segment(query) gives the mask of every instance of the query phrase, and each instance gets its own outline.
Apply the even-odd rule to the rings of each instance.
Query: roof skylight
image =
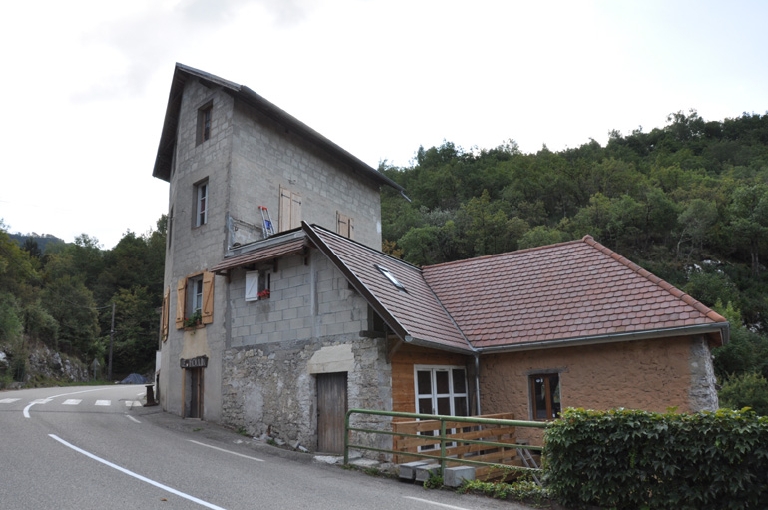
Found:
[[[386,268],[377,264],[374,264],[377,269],[397,288],[400,290],[407,292],[403,284],[399,282],[393,274]]]

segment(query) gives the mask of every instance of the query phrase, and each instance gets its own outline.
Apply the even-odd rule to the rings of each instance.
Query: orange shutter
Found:
[[[177,295],[176,328],[181,330],[184,326],[184,324],[186,301],[186,289],[187,279],[183,278],[179,280],[177,290]]]
[[[214,308],[214,273],[205,271],[203,274],[203,292],[202,315],[202,324],[209,324],[213,322]]]
[[[167,340],[169,332],[169,321],[170,291],[170,287],[168,287],[164,294],[162,309],[161,326],[161,336],[163,341]]]

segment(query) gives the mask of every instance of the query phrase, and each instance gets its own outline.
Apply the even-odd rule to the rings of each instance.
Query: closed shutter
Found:
[[[178,329],[182,329],[184,326],[185,311],[186,301],[186,291],[187,279],[183,278],[179,280],[177,290],[177,298],[176,327]]]
[[[337,211],[337,232],[338,234],[353,240],[353,233],[354,229],[353,224],[353,219]]]
[[[300,195],[284,188],[280,186],[279,212],[278,221],[278,231],[284,231],[299,227],[301,226],[301,199]]]
[[[259,271],[247,271],[246,274],[246,288],[245,297],[246,301],[253,301],[258,300],[259,284]]]
[[[291,212],[290,227],[291,229],[301,227],[301,199],[300,194],[291,192]]]
[[[214,308],[214,273],[210,272],[203,272],[203,292],[202,315],[202,324],[209,324],[213,322]]]
[[[170,311],[169,313],[170,299],[170,287],[168,287],[164,294],[162,309],[161,326],[161,337],[163,341],[166,341],[169,333],[169,319]]]
[[[348,218],[348,238],[350,239],[354,239],[354,223],[353,218]]]
[[[290,229],[291,200],[291,196],[290,191],[283,189],[285,188],[280,187],[279,211],[278,224],[278,231],[281,232]]]

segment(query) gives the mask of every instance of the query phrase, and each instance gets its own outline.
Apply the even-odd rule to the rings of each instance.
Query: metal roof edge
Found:
[[[671,328],[590,336],[531,342],[500,346],[484,347],[477,347],[480,354],[488,354],[526,351],[561,347],[565,347],[634,341],[674,336],[713,333],[719,333],[722,345],[729,343],[729,322],[720,322]]]
[[[407,330],[397,319],[375,296],[370,290],[326,243],[321,239],[310,225],[302,220],[301,227],[314,246],[327,257],[342,273],[349,282],[366,300],[369,304],[382,318],[387,325],[398,337],[404,341],[409,334]]]

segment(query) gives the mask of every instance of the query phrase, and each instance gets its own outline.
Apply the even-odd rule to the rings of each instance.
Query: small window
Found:
[[[254,301],[262,299],[268,299],[270,296],[270,271],[248,271],[246,274],[246,286],[245,295],[246,301]]]
[[[534,420],[549,420],[557,418],[561,411],[559,374],[555,373],[547,374],[534,374],[529,376],[529,382],[531,401],[531,415]]]
[[[399,282],[393,274],[387,269],[382,266],[375,264],[375,266],[394,286],[400,290],[407,292],[403,284]]]
[[[212,101],[198,110],[197,142],[197,146],[210,139],[211,135],[212,109]]]
[[[350,239],[354,239],[354,223],[353,219],[337,211],[337,233],[342,236]]]
[[[209,324],[213,322],[214,304],[214,273],[206,271],[183,278],[179,280],[177,291],[176,325],[178,329]]]
[[[209,191],[208,180],[206,180],[196,185],[195,186],[195,209],[196,213],[195,226],[198,227],[207,224],[208,216],[208,195]]]

